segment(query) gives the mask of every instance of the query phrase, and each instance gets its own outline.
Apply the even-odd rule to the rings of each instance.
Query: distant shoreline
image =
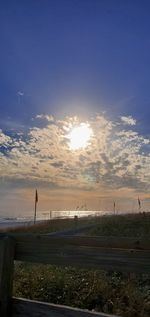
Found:
[[[23,220],[25,221],[21,220],[20,221],[18,220],[1,220],[0,218],[0,229],[11,228],[26,226],[29,226],[33,225],[33,220]],[[45,221],[43,220],[37,220],[38,223],[41,222]]]
[[[72,218],[75,216],[82,217],[106,216],[117,215],[121,215],[130,214],[130,215],[134,214],[138,214],[138,212],[130,213],[132,212],[127,213],[118,211],[115,215],[114,212],[110,211],[93,211],[73,210],[71,211],[52,211],[52,215],[51,218],[47,217],[38,217],[36,221],[36,223],[44,222],[50,220],[59,219]],[[11,228],[25,226],[29,226],[33,225],[34,221],[31,217],[21,217],[23,218],[15,217],[1,217],[0,220],[0,229]],[[141,214],[143,213],[142,211]],[[147,211],[146,214],[148,213]]]

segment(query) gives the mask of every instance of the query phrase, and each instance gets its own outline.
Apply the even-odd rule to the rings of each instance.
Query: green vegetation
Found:
[[[115,314],[124,317],[150,317],[150,276],[143,274],[138,275],[114,272],[80,270],[68,266],[64,268],[48,265],[41,265],[17,262],[15,266],[14,281],[14,296],[22,297],[61,304],[98,311],[102,311],[106,313]],[[86,231],[88,235],[97,235],[133,236],[148,237],[150,233],[150,214],[138,214],[140,215],[110,216],[106,216],[93,219],[80,219],[78,226],[91,222],[96,225],[91,229]],[[74,227],[74,219],[70,220],[56,220],[54,231]],[[45,229],[43,224],[41,228],[30,228],[31,232],[46,233],[47,229],[54,228],[51,223],[47,223]]]
[[[71,267],[66,267],[64,268],[47,265],[36,265],[17,263],[15,270],[14,296],[22,297],[61,304],[97,311],[102,311],[106,313],[110,313],[125,317],[150,317],[150,277],[143,275],[135,276],[137,275],[130,275],[113,272],[79,270]]]
[[[101,236],[111,236],[138,237],[150,237],[150,213],[141,213],[139,214],[118,215],[114,216],[107,216],[99,217],[95,226],[88,231],[88,235]]]

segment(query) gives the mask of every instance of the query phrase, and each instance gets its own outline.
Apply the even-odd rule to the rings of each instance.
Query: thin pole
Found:
[[[141,201],[139,197],[138,198],[138,202],[139,210],[139,214],[141,211]]]
[[[116,212],[116,204],[114,200],[114,215]]]
[[[37,207],[37,203],[35,199],[35,203],[34,214],[34,225],[36,222],[36,215]]]
[[[36,217],[37,209],[38,195],[37,190],[36,188],[35,195],[35,202],[34,215],[34,225],[36,222]]]

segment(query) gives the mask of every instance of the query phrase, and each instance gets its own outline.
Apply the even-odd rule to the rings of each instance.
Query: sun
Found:
[[[82,149],[86,148],[89,144],[89,142],[93,134],[93,133],[92,129],[88,123],[81,123],[81,124],[72,128],[70,132],[67,136],[67,137],[69,140],[69,148],[72,150],[77,150],[82,148]]]

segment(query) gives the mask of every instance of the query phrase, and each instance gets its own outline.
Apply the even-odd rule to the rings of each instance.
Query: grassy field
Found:
[[[25,263],[16,263],[14,277],[14,295],[16,296],[56,303],[77,307],[89,309],[95,311],[101,311],[124,317],[150,317],[150,276],[143,274],[136,275],[134,274],[125,274],[117,272],[79,270],[72,267],[67,267],[63,268],[47,265],[36,265]],[[89,221],[95,222],[95,226],[88,230],[86,234],[91,235],[104,235],[109,236],[113,235],[118,236],[148,237],[150,234],[150,214],[140,214],[138,215],[114,216],[105,216],[94,219],[80,220],[78,225],[85,223],[89,224]],[[60,220],[55,222],[55,228],[51,223],[47,223],[45,229],[43,225],[37,228],[30,228],[30,232],[39,232],[44,233],[50,230],[55,231],[74,227],[73,220]]]
[[[139,214],[118,215],[114,216],[107,216],[99,217],[97,220],[96,224],[93,228],[88,231],[88,235],[101,236],[113,236],[136,237],[150,237],[150,213],[141,213]]]

